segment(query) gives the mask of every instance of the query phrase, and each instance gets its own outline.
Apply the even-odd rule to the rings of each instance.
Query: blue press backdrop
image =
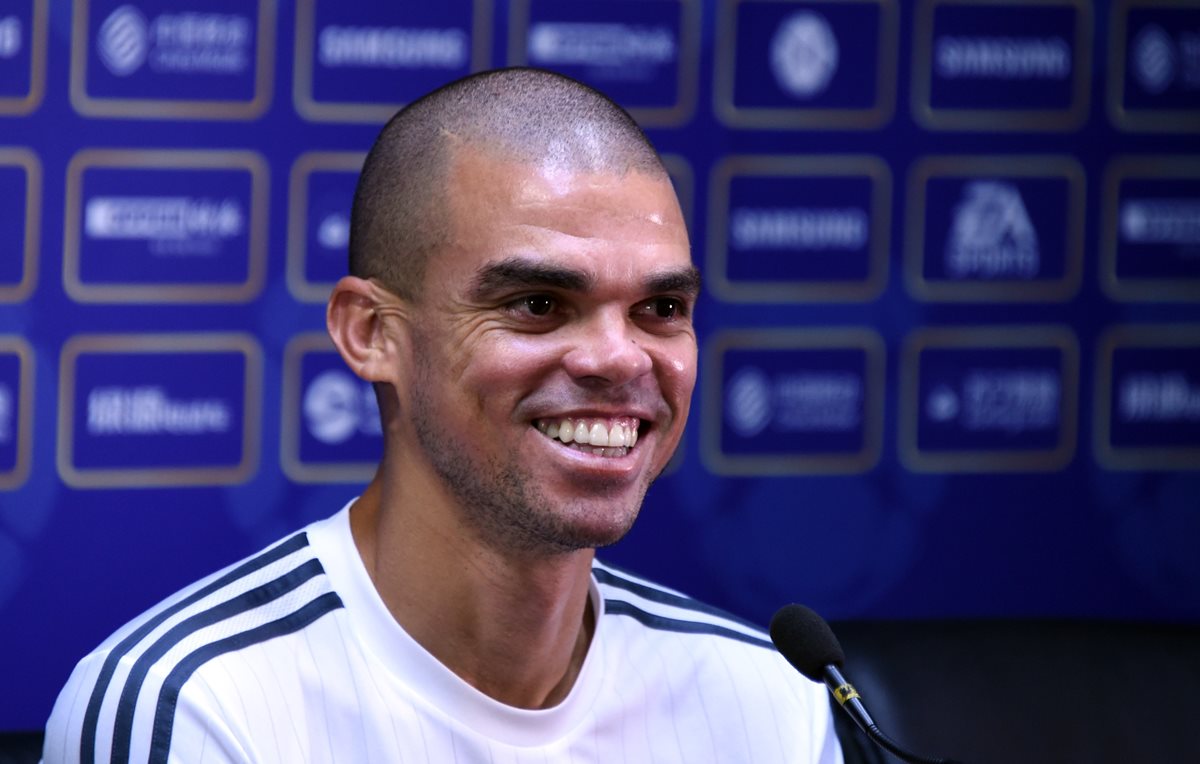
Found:
[[[786,601],[804,601],[829,618],[1057,616],[1197,621],[1200,613],[1200,112],[1200,4],[1180,3],[625,0],[621,2],[445,1],[426,8],[352,2],[243,0],[5,0],[0,3],[0,680],[0,729],[38,729],[75,661],[114,628],[178,587],[342,506],[366,479],[379,439],[368,394],[333,359],[323,338],[323,296],[344,265],[345,213],[357,163],[395,106],[466,71],[513,63],[544,64],[594,83],[633,110],[669,161],[707,285],[698,310],[702,364],[689,430],[672,469],[652,490],[635,531],[604,557],[762,623]]]

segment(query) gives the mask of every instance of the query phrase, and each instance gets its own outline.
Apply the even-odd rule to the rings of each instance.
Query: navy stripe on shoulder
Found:
[[[759,625],[721,609],[694,599],[622,577],[612,571],[594,566],[592,571],[596,579],[600,583],[630,592],[650,601],[673,606],[721,618],[743,626],[765,635],[763,628]],[[605,563],[606,568],[613,567]]]
[[[191,675],[205,663],[226,653],[236,651],[273,638],[299,631],[328,613],[343,607],[340,597],[335,592],[328,592],[313,600],[303,607],[284,617],[258,627],[203,646],[187,656],[168,675],[160,692],[154,719],[149,758],[150,764],[164,763],[168,761],[175,711],[181,689]]]
[[[605,600],[605,614],[630,616],[648,627],[657,630],[691,634],[705,634],[727,638],[774,651],[774,646],[770,641],[714,624],[669,618],[647,612],[626,601],[620,600]]]
[[[110,682],[121,659],[152,631],[173,615],[219,590],[309,545],[307,533],[300,532],[244,562],[209,584],[150,618],[111,650],[99,673],[86,709],[81,732],[80,745],[80,764],[94,764],[97,728],[100,710]]]
[[[156,662],[182,641],[203,628],[249,611],[280,598],[324,572],[319,560],[311,559],[281,576],[183,620],[165,633],[139,657],[131,669],[120,695],[115,716],[112,749],[113,760],[123,762],[129,759],[135,711],[144,680]]]

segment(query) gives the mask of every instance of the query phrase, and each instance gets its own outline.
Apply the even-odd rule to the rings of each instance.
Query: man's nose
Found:
[[[649,372],[652,366],[652,360],[644,345],[645,337],[623,312],[609,311],[595,314],[580,323],[572,339],[573,345],[564,356],[563,363],[568,373],[579,382],[612,385],[625,384]]]

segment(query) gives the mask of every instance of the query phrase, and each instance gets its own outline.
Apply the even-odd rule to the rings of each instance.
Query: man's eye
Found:
[[[676,298],[664,298],[651,299],[646,306],[647,312],[660,319],[674,319],[684,315],[687,308],[682,301]]]
[[[536,316],[544,316],[549,314],[554,309],[555,305],[554,299],[546,295],[534,295],[521,298],[518,302],[518,306],[522,308],[530,314]]]

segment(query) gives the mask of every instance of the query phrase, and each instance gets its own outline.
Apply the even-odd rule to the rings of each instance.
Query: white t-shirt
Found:
[[[512,764],[559,762],[804,762],[836,764],[842,761],[824,688],[800,676],[776,653],[762,631],[679,594],[596,562],[589,594],[597,616],[595,634],[577,680],[568,697],[552,709],[528,710],[507,706],[475,690],[431,656],[396,623],[375,591],[353,543],[347,509],[178,593],[122,628],[79,663],[57,700],[46,730],[45,762],[353,762],[489,762]]]

